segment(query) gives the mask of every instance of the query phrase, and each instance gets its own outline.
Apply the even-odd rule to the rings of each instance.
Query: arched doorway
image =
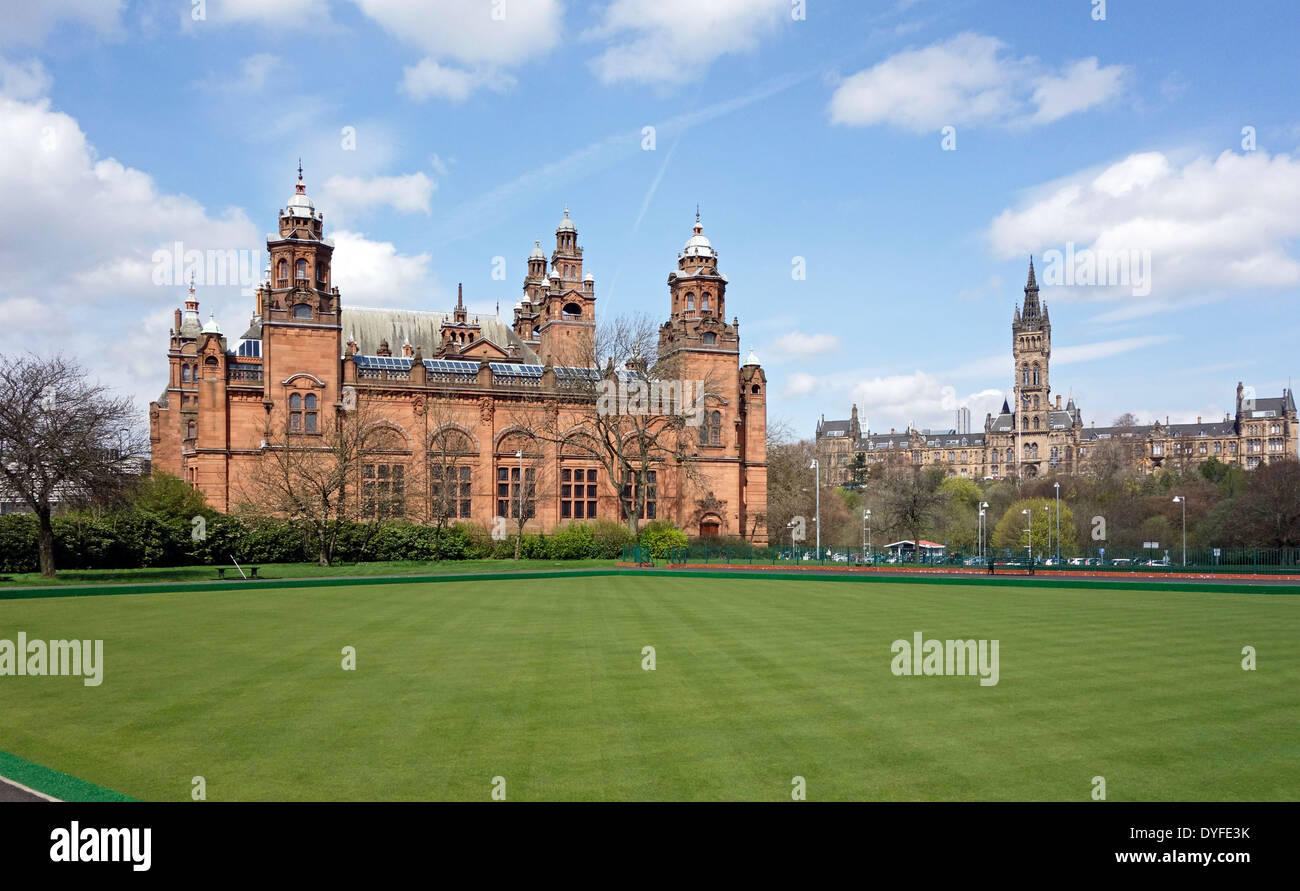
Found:
[[[702,538],[716,538],[720,536],[721,523],[720,519],[715,516],[710,515],[701,519],[699,526],[699,536]]]

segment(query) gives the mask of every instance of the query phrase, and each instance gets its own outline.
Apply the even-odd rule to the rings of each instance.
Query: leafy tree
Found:
[[[991,541],[995,548],[1011,548],[1013,553],[1022,552],[1031,544],[1033,553],[1040,556],[1054,554],[1056,549],[1056,509],[1054,500],[1044,498],[1029,498],[1015,501],[1006,511],[995,527]],[[1064,555],[1076,552],[1079,540],[1073,513],[1068,505],[1063,501],[1060,506],[1060,526],[1061,550]],[[1026,509],[1031,513],[1028,518],[1023,513]],[[1027,528],[1033,531],[1027,538]],[[1049,549],[1049,535],[1052,543]]]

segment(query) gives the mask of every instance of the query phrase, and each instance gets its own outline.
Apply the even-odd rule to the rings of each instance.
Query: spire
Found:
[[[186,309],[197,312],[198,308],[198,302],[196,297],[195,282],[195,277],[192,271],[188,292],[188,296],[186,302]]]
[[[1027,319],[1036,318],[1040,316],[1039,299],[1039,288],[1036,282],[1033,260],[1031,255],[1027,283],[1024,290],[1025,297],[1024,304],[1023,318]]]
[[[300,157],[298,165],[298,179],[295,188],[296,194],[306,195],[305,184],[303,178],[303,169]]]

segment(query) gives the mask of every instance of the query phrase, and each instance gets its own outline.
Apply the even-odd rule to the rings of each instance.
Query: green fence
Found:
[[[1023,549],[988,549],[982,555],[957,553],[917,558],[907,553],[900,555],[878,549],[823,547],[819,550],[801,546],[719,546],[700,542],[670,550],[663,558],[655,559],[641,546],[624,547],[623,563],[660,564],[806,566],[872,567],[905,569],[909,567],[963,567],[985,570],[992,559],[996,567],[1025,568],[1032,564],[1036,572],[1160,572],[1300,574],[1300,548],[1188,548],[1184,562],[1182,548],[1138,549],[1113,549],[1100,546],[1087,553],[1078,552],[1062,554],[1059,560],[1053,554],[1026,554]]]

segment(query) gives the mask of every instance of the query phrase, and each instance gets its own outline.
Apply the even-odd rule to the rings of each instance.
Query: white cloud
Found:
[[[1259,152],[1240,154],[1227,151],[1214,158],[1196,157],[1181,165],[1159,151],[1131,155],[1100,170],[1082,171],[1039,189],[1023,207],[1003,210],[990,224],[986,233],[997,256],[1011,258],[1046,249],[1060,252],[1062,271],[1067,246],[1073,244],[1076,257],[1086,250],[1099,258],[1149,253],[1150,294],[1134,296],[1133,289],[1093,286],[1045,287],[1063,282],[1039,276],[1045,297],[1117,302],[1108,319],[1132,318],[1166,307],[1241,292],[1300,286],[1300,263],[1294,255],[1294,241],[1300,234],[1300,160]]]
[[[787,376],[781,392],[783,397],[792,398],[807,396],[812,394],[822,387],[821,382],[816,376],[803,372],[796,372]]]
[[[720,55],[754,50],[763,36],[775,32],[783,20],[788,22],[791,4],[786,0],[615,0],[607,7],[601,22],[583,34],[585,38],[613,40],[613,44],[589,63],[602,82],[609,83],[624,81],[677,84],[698,78]]]
[[[797,331],[791,331],[776,339],[764,349],[764,353],[771,354],[777,358],[802,358],[812,356],[820,356],[839,351],[840,339],[832,334],[807,334]]]
[[[1006,55],[1004,42],[987,35],[965,33],[922,49],[903,51],[843,80],[831,98],[830,112],[833,123],[864,126],[888,124],[917,132],[930,132],[948,126],[1044,124],[1105,103],[1121,93],[1128,71],[1123,65],[1099,67],[1096,58],[1075,60],[1056,72],[1033,57],[1014,58]]]
[[[911,374],[859,379],[849,388],[848,399],[859,406],[873,433],[891,429],[905,429],[910,423],[919,429],[955,429],[957,408],[964,406],[970,409],[973,429],[982,428],[984,414],[999,411],[1004,395],[1000,390],[986,389],[960,397],[955,387],[944,383],[935,375],[918,370]]]
[[[401,254],[391,242],[370,241],[363,234],[346,230],[337,230],[331,234],[336,245],[332,265],[334,282],[343,296],[346,306],[419,307],[425,304],[434,285],[430,268],[431,256],[427,252],[412,256]]]
[[[506,89],[515,81],[506,71],[545,55],[556,45],[563,30],[563,8],[559,0],[505,0],[503,6],[481,0],[354,0],[361,11],[398,39],[422,51],[426,58],[404,71],[403,90],[416,99],[439,97],[461,102],[478,88]],[[504,13],[494,19],[494,11],[500,9]]]
[[[31,59],[21,62],[10,62],[0,56],[0,96],[21,100],[29,100],[38,98],[47,94],[52,86],[52,79],[39,59]]]
[[[476,90],[482,87],[497,92],[504,92],[515,84],[513,76],[495,69],[468,70],[442,65],[430,58],[425,58],[415,65],[406,67],[403,74],[402,89],[409,97],[417,101],[438,97],[457,103],[463,102]]]
[[[121,28],[121,14],[124,4],[121,0],[39,0],[39,2],[17,2],[4,4],[3,14],[4,24],[0,31],[0,44],[38,44],[59,26],[66,23],[87,28],[102,36],[116,36]]]
[[[319,207],[328,209],[333,217],[345,220],[377,208],[386,206],[403,213],[421,212],[428,215],[431,211],[431,199],[437,184],[423,172],[398,176],[354,177],[338,175],[332,176],[323,184]]]

